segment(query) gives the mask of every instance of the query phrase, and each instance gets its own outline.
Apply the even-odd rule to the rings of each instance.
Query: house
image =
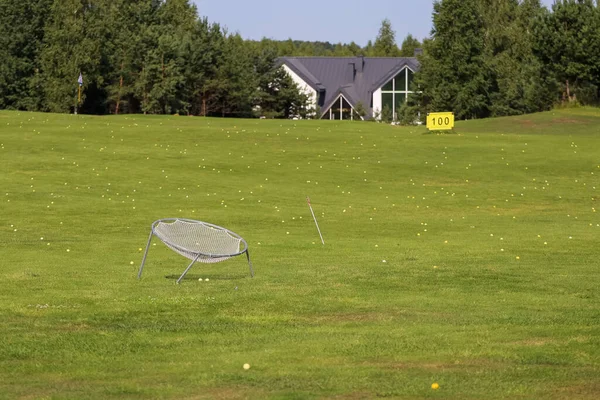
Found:
[[[361,119],[360,115],[355,110],[362,108],[365,113],[364,119],[375,118],[379,119],[382,111],[386,105],[395,117],[397,109],[413,93],[410,89],[414,73],[418,71],[420,65],[417,59],[413,57],[390,58],[378,57],[280,57],[277,64],[284,68],[301,90],[308,94],[313,107],[321,109],[321,118],[334,120],[345,119]]]

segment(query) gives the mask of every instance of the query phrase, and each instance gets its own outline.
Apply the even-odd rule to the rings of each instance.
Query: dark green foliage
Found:
[[[190,113],[196,115],[216,115],[219,101],[219,94],[222,83],[218,78],[219,67],[223,64],[226,36],[219,24],[210,24],[205,18],[196,22],[193,32],[191,44],[188,55],[190,61],[187,66],[185,91],[189,94]]]
[[[111,113],[136,112],[141,112],[141,103],[136,95],[139,91],[140,78],[146,77],[142,72],[146,53],[153,43],[150,33],[150,27],[155,24],[156,8],[150,2],[142,0],[118,0],[110,3],[108,16],[110,23],[111,40],[106,42],[104,48],[107,55],[108,67],[105,75],[107,96],[106,101],[107,111]]]
[[[364,106],[362,102],[359,101],[356,105],[355,104],[354,111],[362,118],[363,118],[367,115],[367,111]]]
[[[300,90],[283,68],[279,67],[271,70],[262,75],[258,92],[258,102],[257,113],[261,116],[273,118],[289,118],[298,116],[303,118],[312,117],[319,111],[308,109],[308,96]]]
[[[478,8],[477,0],[446,0],[434,2],[434,6],[432,35],[434,39],[423,44],[425,52],[421,59],[422,64],[420,73],[416,77],[415,81],[419,89],[423,91],[421,102],[423,112],[436,111],[453,111],[459,119],[483,117],[490,115],[488,91],[490,86],[488,72],[485,67],[484,46],[485,27],[483,17],[477,12]]]
[[[189,0],[158,1],[154,0],[22,0],[1,0],[0,5],[0,56],[4,61],[0,66],[0,108],[10,108],[59,112],[106,113],[140,112],[149,113],[183,113],[199,115],[250,116],[257,101],[257,87],[265,66],[257,66],[261,46],[228,33],[218,25],[199,18],[196,9]],[[341,50],[350,55],[361,52],[359,45],[340,45]],[[77,78],[81,72],[83,76],[82,98],[79,102]],[[267,70],[272,69],[278,50],[268,61]],[[306,113],[304,106],[299,105],[293,112]],[[290,51],[295,51],[295,42],[287,41]],[[291,111],[280,109],[283,116]]]
[[[43,110],[55,112],[68,112],[74,108],[87,107],[89,111],[103,104],[104,80],[103,70],[106,66],[104,55],[104,47],[109,35],[107,19],[109,1],[105,0],[92,3],[85,0],[61,0],[53,3],[49,17],[44,30],[44,46],[40,56],[40,83],[44,93]],[[77,87],[77,79],[81,71],[84,80],[82,102],[78,104]],[[89,93],[94,93],[94,98],[86,100]]]
[[[307,99],[291,81],[272,67],[279,56],[412,57],[416,48],[423,48],[421,72],[416,75],[412,89],[416,92],[398,112],[400,122],[412,121],[418,111],[454,111],[458,119],[521,114],[549,109],[555,104],[598,104],[600,83],[600,9],[594,0],[559,0],[548,10],[537,0],[439,0],[434,3],[432,39],[419,40],[408,34],[399,49],[390,20],[383,20],[376,38],[363,47],[356,44],[263,39],[259,41],[243,40],[239,34],[230,34],[218,24],[199,17],[191,0],[0,0],[0,108],[101,114],[112,113],[177,113],[220,116],[253,116],[257,109],[272,116],[315,116],[319,111],[306,109]],[[82,99],[78,101],[78,74],[83,74]],[[268,86],[274,78],[279,92]],[[391,119],[393,109],[381,116]]]
[[[593,0],[562,0],[554,2],[551,12],[545,12],[534,27],[535,51],[540,60],[547,68],[547,72],[559,86],[559,97],[562,102],[571,102],[582,101],[588,103],[596,103],[598,96],[598,86],[600,86],[600,10]]]
[[[399,54],[400,57],[414,57],[415,53],[415,50],[422,47],[421,42],[415,38],[409,33],[406,37],[402,43]]]
[[[352,56],[367,55],[369,51],[367,48],[362,48],[354,42],[347,44],[340,43],[334,44],[326,42],[315,41],[317,42],[290,40],[281,41],[265,38],[259,41],[247,41],[260,49],[267,47],[274,49],[278,57],[279,56],[339,56]]]
[[[243,39],[238,35],[231,35],[225,41],[222,63],[218,70],[214,81],[219,89],[214,100],[215,115],[238,117],[247,117],[252,115],[252,109],[258,81],[256,74],[254,73],[253,58],[249,47],[245,46]]]
[[[38,60],[42,46],[44,22],[50,10],[52,0],[1,0],[0,6],[0,108],[27,110],[34,110],[39,109],[41,96],[38,79],[35,78],[39,73]]]
[[[485,24],[485,34],[484,47],[485,63],[489,76],[489,110],[491,116],[501,116],[523,114],[547,109],[552,106],[552,98],[551,91],[545,86],[543,67],[533,53],[533,37],[532,32],[535,22],[540,16],[543,10],[538,0],[525,0],[520,3],[516,0],[481,0],[480,8]]]
[[[395,32],[392,28],[391,23],[388,19],[384,19],[381,26],[378,34],[373,46],[373,51],[372,56],[379,57],[397,57],[401,54],[396,43],[395,36]]]
[[[156,23],[148,27],[148,34],[149,42],[142,55],[142,62],[138,81],[137,94],[142,96],[142,111],[153,113],[178,113],[186,110],[190,106],[180,94],[185,84],[184,68],[186,55],[185,51],[189,46],[190,36],[196,17],[196,11],[189,5],[187,0],[171,0],[164,3],[156,12]]]
[[[385,123],[391,123],[393,120],[393,112],[392,110],[388,105],[384,105],[382,111],[381,110],[380,120]]]
[[[414,90],[419,91],[413,99],[413,106],[420,106],[423,115],[431,111],[453,111],[458,119],[477,118],[523,114],[550,109],[556,99],[558,76],[568,85],[586,85],[587,90],[579,89],[589,98],[594,96],[593,66],[600,65],[591,50],[585,53],[585,62],[591,67],[586,70],[576,67],[565,60],[565,54],[577,53],[577,48],[560,33],[561,28],[555,23],[557,10],[566,7],[567,2],[555,5],[553,14],[543,8],[539,0],[445,0],[434,2],[432,40],[425,40],[421,70],[416,77]],[[587,33],[598,32],[581,26],[583,19],[577,17],[578,25],[572,30],[578,33],[580,42],[589,43],[592,49],[599,48],[600,34],[596,33],[587,38]],[[598,14],[591,1],[569,2],[569,7],[587,9],[589,15]],[[561,63],[574,67],[571,75],[565,78],[566,67],[561,70]],[[593,26],[593,18],[589,17],[589,27]]]
[[[398,108],[397,113],[397,122],[402,125],[415,125],[419,120],[419,108],[418,106],[408,102],[405,102]]]

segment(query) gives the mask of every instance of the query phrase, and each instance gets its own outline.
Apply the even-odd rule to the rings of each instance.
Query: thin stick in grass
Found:
[[[309,197],[307,195],[307,201],[316,226],[321,240],[323,245],[324,245],[324,241],[318,224],[314,213],[311,205]]]

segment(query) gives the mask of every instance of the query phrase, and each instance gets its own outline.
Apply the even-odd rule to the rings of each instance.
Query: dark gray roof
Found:
[[[372,113],[372,93],[378,89],[395,76],[395,74],[406,66],[416,72],[421,66],[415,57],[402,58],[364,57],[280,57],[277,65],[285,64],[321,95],[319,103],[323,110],[327,110],[341,92],[353,107],[360,101],[371,116]]]

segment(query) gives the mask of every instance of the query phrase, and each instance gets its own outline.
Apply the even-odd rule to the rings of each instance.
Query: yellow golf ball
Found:
[[[432,389],[435,390],[439,389],[439,384],[437,383],[433,383],[431,386]]]

